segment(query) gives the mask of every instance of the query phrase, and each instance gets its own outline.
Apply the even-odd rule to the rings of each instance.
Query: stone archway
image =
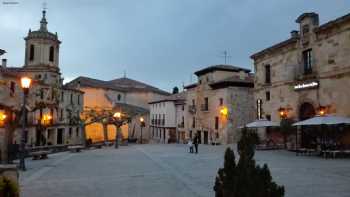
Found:
[[[311,118],[315,116],[316,112],[314,106],[310,103],[306,102],[302,104],[301,103],[299,110],[299,120],[301,121],[306,119]]]
[[[312,141],[315,137],[314,134],[315,136],[314,128],[309,127],[305,126],[302,126],[301,129],[301,147],[312,148],[310,147],[309,147]],[[305,102],[304,103],[300,105],[299,112],[299,120],[302,121],[313,117],[317,114],[316,113],[314,106],[311,103]]]

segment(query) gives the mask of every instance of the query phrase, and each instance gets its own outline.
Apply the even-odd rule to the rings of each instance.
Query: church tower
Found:
[[[42,18],[40,22],[40,29],[32,32],[30,28],[28,34],[25,38],[25,67],[35,69],[48,69],[55,72],[59,72],[59,48],[61,41],[58,40],[57,33],[52,33],[48,31],[47,26],[48,23],[46,19],[46,11],[45,8],[42,12]]]

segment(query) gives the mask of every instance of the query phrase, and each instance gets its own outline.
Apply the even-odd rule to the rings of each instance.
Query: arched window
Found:
[[[54,61],[54,48],[52,45],[50,48],[49,59],[49,61],[52,62]]]
[[[31,62],[34,58],[34,45],[30,45],[30,50],[29,59]]]

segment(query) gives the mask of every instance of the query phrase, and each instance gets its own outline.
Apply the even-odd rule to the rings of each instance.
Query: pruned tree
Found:
[[[218,170],[218,174],[215,181],[214,190],[217,197],[284,197],[284,187],[276,184],[272,179],[268,166],[265,164],[261,167],[255,163],[254,156],[254,150],[256,139],[254,132],[250,132],[245,128],[242,133],[242,137],[237,146],[239,155],[240,157],[238,163],[236,164],[235,156],[233,150],[229,148],[226,149],[225,156],[224,167]]]

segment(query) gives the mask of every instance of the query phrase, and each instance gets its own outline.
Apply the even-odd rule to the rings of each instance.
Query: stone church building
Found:
[[[25,44],[24,65],[21,67],[11,67],[7,65],[6,59],[3,59],[0,69],[0,111],[7,116],[0,127],[1,133],[0,139],[2,144],[1,148],[2,152],[7,148],[6,144],[19,144],[21,132],[20,116],[19,112],[23,104],[23,91],[21,87],[20,78],[25,76],[32,79],[32,84],[29,90],[28,101],[26,106],[28,113],[25,119],[27,126],[25,133],[25,139],[28,147],[48,145],[54,145],[75,144],[82,143],[83,137],[82,131],[79,124],[79,119],[80,113],[83,109],[83,92],[70,88],[64,86],[59,66],[59,50],[61,42],[58,38],[57,33],[48,32],[46,16],[46,11],[43,11],[39,29],[35,31],[30,30],[25,38]],[[9,129],[11,124],[18,123],[13,130]]]

